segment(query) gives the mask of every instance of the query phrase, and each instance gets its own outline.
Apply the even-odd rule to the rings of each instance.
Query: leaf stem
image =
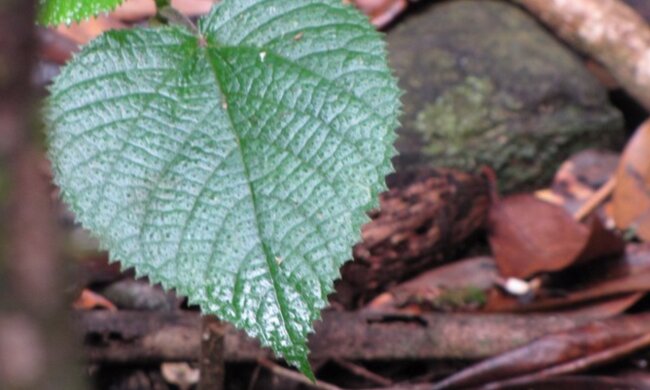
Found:
[[[170,0],[155,0],[158,8],[154,21],[164,25],[174,25],[181,26],[185,27],[193,33],[196,34],[198,33],[198,29],[195,23],[186,16],[170,5],[168,4]]]

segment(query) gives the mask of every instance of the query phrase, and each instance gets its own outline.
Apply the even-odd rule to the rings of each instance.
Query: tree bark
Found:
[[[630,7],[619,0],[511,0],[525,7],[570,44],[603,64],[628,92],[650,111],[650,28],[644,19]]]

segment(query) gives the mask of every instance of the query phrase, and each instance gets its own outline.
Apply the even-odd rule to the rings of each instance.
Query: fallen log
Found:
[[[628,5],[619,0],[511,0],[522,5],[544,22],[548,27],[569,43],[604,65],[619,83],[648,110],[650,110],[650,28],[645,20]]]
[[[590,322],[594,317],[566,315],[446,314],[408,315],[382,313],[335,312],[323,313],[323,320],[315,324],[316,332],[308,339],[312,359],[381,360],[456,359],[481,359],[518,347],[548,333],[566,330]],[[197,313],[184,311],[169,313],[158,312],[100,311],[81,311],[74,314],[78,329],[84,336],[84,347],[87,359],[94,363],[148,363],[166,361],[198,361],[201,342],[201,318]],[[258,343],[230,325],[225,325],[225,344],[224,357],[226,362],[254,362],[260,358],[272,356],[270,351],[260,348]]]
[[[388,179],[390,190],[380,196],[380,209],[369,214],[373,220],[362,227],[362,241],[353,249],[354,261],[344,265],[341,271],[342,277],[336,284],[337,294],[331,298],[348,309],[358,308],[382,291],[425,270],[450,259],[461,243],[484,224],[489,204],[488,184],[484,178],[454,170],[436,169],[397,175]]]

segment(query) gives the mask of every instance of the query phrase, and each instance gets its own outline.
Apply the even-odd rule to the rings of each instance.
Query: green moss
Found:
[[[431,103],[425,105],[417,116],[415,128],[423,139],[421,152],[429,161],[436,164],[470,170],[475,170],[485,164],[498,171],[504,190],[510,191],[520,184],[548,178],[554,173],[556,164],[561,161],[558,156],[567,155],[613,137],[607,134],[598,133],[603,123],[591,123],[580,120],[585,114],[582,108],[569,104],[559,109],[529,114],[538,121],[523,124],[521,108],[523,103],[515,97],[498,90],[489,78],[468,76],[463,81],[448,89]],[[614,114],[609,119],[609,125],[616,127],[620,126]],[[528,126],[529,131],[523,132],[517,126]]]
[[[499,121],[499,114],[493,111],[493,106],[489,103],[494,92],[494,86],[489,79],[469,76],[461,83],[446,91],[432,103],[425,105],[424,109],[417,115],[416,128],[421,133],[425,143],[423,151],[430,156],[436,157],[444,155],[449,162],[460,159],[471,165],[475,165],[474,156],[466,154],[467,145],[478,136],[494,128]]]
[[[404,302],[404,306],[414,303],[420,305],[436,310],[449,311],[482,307],[487,301],[486,292],[479,288],[468,286],[469,287],[444,289],[433,297],[426,294],[413,296],[408,297]]]
[[[446,291],[436,300],[435,305],[441,308],[452,309],[459,309],[471,307],[481,307],[486,303],[487,299],[485,292],[481,289],[469,286],[465,288],[457,289],[451,289]]]

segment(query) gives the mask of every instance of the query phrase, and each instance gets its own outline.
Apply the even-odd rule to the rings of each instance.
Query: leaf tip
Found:
[[[313,383],[315,384],[316,382],[316,378],[313,372],[310,364],[308,360],[306,355],[303,356],[299,358],[298,367],[299,371]]]

